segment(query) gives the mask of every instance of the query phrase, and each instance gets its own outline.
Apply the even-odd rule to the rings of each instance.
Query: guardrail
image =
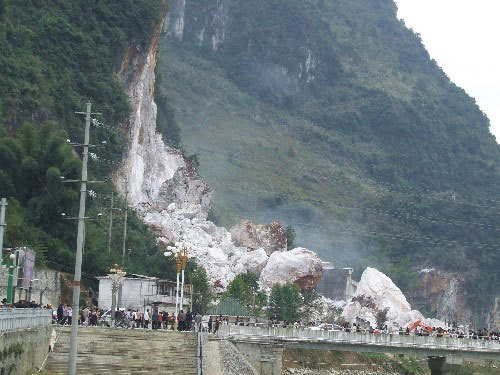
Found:
[[[52,310],[48,309],[26,308],[0,308],[0,332],[4,332],[35,327],[40,326],[52,324]]]
[[[410,336],[395,334],[380,334],[352,332],[312,330],[290,327],[286,328],[274,327],[256,327],[246,326],[222,325],[219,329],[219,334],[223,336],[254,338],[259,337],[284,341],[288,341],[309,342],[314,341],[338,343],[371,346],[424,348],[429,350],[438,349],[442,349],[464,351],[492,351],[500,355],[500,342],[496,340],[490,340],[444,337],[430,336]]]

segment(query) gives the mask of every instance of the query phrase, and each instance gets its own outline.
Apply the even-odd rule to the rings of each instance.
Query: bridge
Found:
[[[451,374],[456,372],[463,359],[476,360],[483,360],[487,359],[500,361],[500,341],[479,339],[429,336],[415,336],[395,334],[378,334],[359,332],[353,332],[313,330],[291,327],[265,327],[222,325],[219,335],[231,341],[236,345],[245,350],[253,346],[314,349],[356,352],[375,352],[411,355],[421,357],[428,357],[428,361],[432,374]]]

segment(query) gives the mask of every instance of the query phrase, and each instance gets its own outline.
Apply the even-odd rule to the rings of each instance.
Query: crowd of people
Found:
[[[136,310],[117,310],[115,316],[115,322],[120,323],[126,322],[126,325],[117,325],[132,328],[139,328],[157,330],[174,330],[177,321],[177,331],[200,331],[204,330],[217,335],[221,325],[226,325],[230,324],[227,316],[209,316],[206,327],[202,325],[203,315],[195,313],[180,311],[176,318],[174,313],[169,313],[155,308],[151,310],[147,309],[143,312]],[[459,328],[426,327],[418,327],[412,332],[409,327],[405,329],[401,328],[396,332],[400,335],[430,336],[495,340],[500,340],[500,332],[495,330],[489,332],[485,327],[476,330]],[[21,300],[9,305],[4,297],[0,307],[5,308],[35,308],[52,309],[53,323],[64,325],[71,325],[74,316],[72,306],[65,304],[61,304],[54,310],[51,304],[44,305],[38,304],[33,301]],[[104,311],[96,307],[91,308],[84,306],[77,315],[78,324],[84,326],[96,326],[101,324],[110,325],[111,318],[108,311],[108,320],[103,322]],[[363,333],[384,334],[392,333],[385,324],[382,328],[367,327],[355,323],[351,324],[345,323],[340,326],[336,325],[323,323],[318,325],[321,329]],[[241,325],[245,324],[275,326],[286,326],[288,325],[270,320],[266,323],[255,324],[244,320],[238,316],[232,324]],[[303,326],[297,323],[292,325],[298,328]]]
[[[52,305],[49,304],[45,305],[39,304],[34,301],[22,300],[20,300],[14,303],[9,304],[6,298],[4,298],[1,302],[1,303],[0,307],[7,308],[40,308],[51,309]]]

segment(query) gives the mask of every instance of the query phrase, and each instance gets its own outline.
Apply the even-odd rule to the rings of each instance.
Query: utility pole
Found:
[[[124,226],[123,241],[122,246],[122,266],[125,266],[126,243],[127,232],[128,210],[128,186],[125,198],[125,205]],[[122,295],[122,284],[119,284],[118,289],[118,294],[117,309],[121,309]]]
[[[114,192],[112,189],[111,194],[111,199],[110,214],[110,218],[108,236],[108,253],[110,253],[111,249],[112,232],[113,218],[113,206],[114,200],[113,202],[114,196]]]
[[[8,204],[6,198],[1,198],[0,207],[0,265],[2,264],[3,254],[3,241],[6,224],[5,222],[5,218],[6,208]]]
[[[126,245],[127,230],[128,210],[128,201],[127,203],[128,197],[128,190],[125,197],[125,207],[124,226],[123,240],[122,247],[122,264],[124,267],[125,263]]]
[[[83,158],[81,184],[80,195],[80,201],[78,221],[77,248],[76,254],[75,269],[73,288],[73,299],[72,308],[74,319],[72,318],[70,347],[69,354],[69,375],[76,375],[77,344],[78,324],[78,320],[80,292],[82,258],[84,237],[86,198],[87,191],[86,188],[88,180],[87,175],[88,153],[91,115],[96,113],[91,113],[91,102],[86,103],[86,112],[76,112],[76,114],[85,114],[85,127],[83,149]]]

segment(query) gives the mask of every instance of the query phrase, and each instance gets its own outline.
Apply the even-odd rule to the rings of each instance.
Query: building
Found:
[[[160,311],[166,311],[172,314],[175,310],[176,296],[176,282],[135,274],[127,274],[123,281],[122,288],[122,297],[121,308],[127,309],[139,310],[144,311],[145,307],[151,310],[153,306],[157,306]],[[97,277],[99,284],[99,291],[98,306],[106,311],[111,308],[112,298],[112,283],[109,276]],[[188,284],[184,284],[184,289],[183,308],[179,304],[179,309],[190,310],[191,306],[192,287]],[[181,290],[179,286],[178,294],[180,303]]]

